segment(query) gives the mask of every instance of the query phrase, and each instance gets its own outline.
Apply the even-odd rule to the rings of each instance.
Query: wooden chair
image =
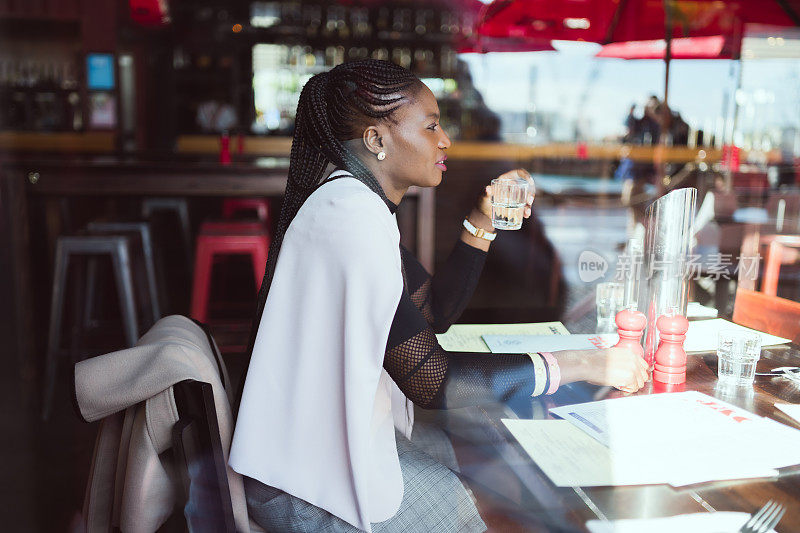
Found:
[[[774,294],[756,291],[760,257],[758,252],[761,239],[757,226],[750,226],[746,229],[742,244],[738,274],[738,286],[734,303],[733,322],[748,327],[771,334],[791,339],[796,343],[800,343],[800,303],[779,297]],[[766,273],[762,285],[767,285]],[[775,277],[775,285],[777,288],[777,271]]]
[[[768,248],[766,256],[763,276],[761,290],[764,294],[775,296],[777,295],[779,273],[782,264],[789,264],[794,263],[800,259],[800,235],[768,235],[761,238],[761,244],[767,244]]]
[[[226,464],[221,441],[212,388],[211,384],[192,380],[186,380],[172,386],[180,418],[173,428],[172,441],[177,467],[181,481],[183,509],[188,531],[195,533],[235,532],[234,516],[226,469]]]
[[[800,343],[800,303],[776,296],[772,296],[756,291],[739,287],[737,291],[734,305],[733,322],[751,328],[774,335],[791,339],[795,343]]]

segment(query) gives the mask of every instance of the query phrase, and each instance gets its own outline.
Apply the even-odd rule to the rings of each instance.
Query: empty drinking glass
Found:
[[[624,307],[624,284],[613,282],[603,282],[596,286],[597,333],[614,333],[617,331],[615,321],[616,314]]]
[[[501,177],[491,180],[491,186],[492,224],[495,229],[514,230],[520,229],[524,216],[525,208],[528,196],[534,194],[533,188],[527,180],[521,177]]]
[[[760,357],[761,345],[761,339],[760,334],[756,332],[737,330],[724,330],[719,332],[718,338],[719,342],[717,351],[718,359],[718,375],[720,383],[735,385],[749,385],[753,383],[757,361]]]

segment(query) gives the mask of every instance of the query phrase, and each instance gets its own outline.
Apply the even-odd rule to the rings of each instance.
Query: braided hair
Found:
[[[312,76],[302,89],[297,108],[294,135],[291,149],[288,179],[278,224],[270,247],[264,276],[258,296],[256,314],[252,325],[247,354],[251,356],[258,327],[275,270],[280,249],[286,230],[305,201],[323,181],[325,171],[329,163],[346,170],[380,196],[384,202],[389,202],[382,188],[372,173],[346,145],[344,141],[360,138],[368,121],[391,119],[392,114],[412,97],[421,83],[409,70],[386,61],[366,59],[340,64],[329,71]]]

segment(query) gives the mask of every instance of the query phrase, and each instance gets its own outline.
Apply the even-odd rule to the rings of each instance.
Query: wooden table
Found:
[[[788,509],[777,530],[782,533],[800,530],[800,467],[781,469],[778,479],[732,481],[705,483],[675,489],[667,485],[569,488],[556,487],[530,458],[501,422],[500,418],[517,417],[507,406],[490,405],[471,409],[448,420],[448,429],[462,455],[468,457],[463,472],[468,481],[490,489],[517,506],[526,528],[535,531],[586,531],[585,522],[594,519],[651,518],[698,512],[725,511],[755,512],[769,499],[784,503]],[[716,354],[690,355],[685,390],[696,390],[799,429],[800,425],[774,407],[775,402],[800,403],[800,388],[783,378],[757,376],[754,387],[730,391],[717,387]],[[541,399],[541,404],[520,418],[546,418],[549,407],[623,396],[619,391],[604,394],[602,389],[582,384],[564,386],[554,397]],[[764,348],[758,367],[758,372],[781,366],[800,366],[800,346],[789,345]],[[654,393],[653,384],[649,383],[637,395]],[[752,453],[767,453],[769,443],[765,443],[765,450],[752,450]]]

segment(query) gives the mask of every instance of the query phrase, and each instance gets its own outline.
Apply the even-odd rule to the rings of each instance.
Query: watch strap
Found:
[[[486,240],[490,242],[494,240],[497,234],[493,232],[488,232],[481,228],[478,228],[471,223],[466,217],[463,222],[463,227],[472,235],[478,238]]]

